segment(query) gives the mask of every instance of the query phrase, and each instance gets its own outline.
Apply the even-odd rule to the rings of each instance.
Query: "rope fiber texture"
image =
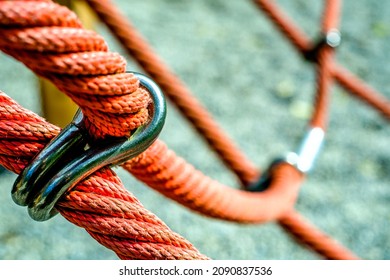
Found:
[[[281,166],[272,172],[272,184],[267,191],[259,194],[243,193],[248,198],[247,203],[236,203],[237,195],[242,193],[227,188],[208,178],[201,178],[200,172],[196,171],[182,159],[174,158],[174,155],[164,156],[153,155],[148,158],[149,163],[145,160],[137,162],[132,161],[123,166],[140,180],[161,193],[198,212],[214,217],[241,222],[257,222],[276,221],[292,235],[310,248],[326,258],[333,259],[357,259],[355,255],[336,242],[327,242],[331,239],[325,235],[302,218],[294,220],[286,225],[289,215],[300,216],[293,208],[303,176],[290,166],[286,165]],[[113,33],[127,51],[139,64],[144,70],[160,84],[167,96],[179,109],[222,160],[238,177],[245,186],[259,178],[260,172],[249,160],[245,158],[235,145],[221,133],[221,129],[214,129],[216,124],[198,102],[192,102],[194,98],[192,94],[155,53],[125,16],[109,1],[86,0],[90,6]],[[320,110],[317,118],[325,126],[326,102],[319,102]],[[327,90],[322,90],[317,94],[321,99],[326,101]],[[257,196],[257,203],[253,200],[255,212],[250,207],[252,198]],[[210,123],[213,130],[204,131]],[[153,158],[154,165],[149,161]],[[240,206],[235,208],[230,205]],[[141,164],[142,168],[137,167]],[[218,188],[221,192],[217,193]]]
[[[133,129],[145,123],[148,117],[149,96],[133,75],[125,73],[125,61],[120,55],[109,52],[104,39],[92,31],[84,30],[75,15],[66,9],[49,1],[0,1],[0,49],[19,60],[37,74],[50,80],[78,104],[86,116],[90,134],[96,138],[103,138],[107,136],[129,136]],[[326,258],[337,259],[356,259],[355,255],[305,221],[293,209],[304,176],[289,164],[280,164],[271,170],[271,185],[263,192],[255,193],[229,188],[204,175],[167,148],[162,141],[157,140],[147,151],[122,165],[137,178],[163,194],[200,213],[216,218],[244,223],[256,223],[276,221],[299,241]],[[124,188],[119,179],[110,169],[102,169],[82,182],[64,195],[56,208],[66,219],[86,229],[97,241],[113,250],[123,259],[208,259],[182,237],[172,231],[153,214],[143,208],[140,202]],[[259,176],[258,170],[232,143],[185,87],[156,56],[148,45],[113,5],[110,1],[87,0],[91,6],[145,70],[161,87],[167,95],[187,117],[230,169],[239,177],[244,186],[253,181]],[[32,158],[59,130],[34,114],[23,109],[2,93],[2,118],[0,136],[1,163],[12,171],[19,173]],[[316,102],[317,108],[311,123],[325,128],[326,122],[328,92],[333,78],[339,81],[345,70],[337,72],[332,59],[333,50],[326,47],[318,56],[317,76],[319,83]],[[327,18],[337,13],[338,7],[330,6],[325,12],[323,27],[325,31],[337,24],[337,20],[328,22]],[[307,48],[306,42],[298,44],[303,48]],[[35,10],[36,16],[32,17],[30,12]],[[289,34],[290,38],[296,39],[294,34]],[[58,9],[62,15],[55,15]],[[19,148],[10,149],[11,145]]]
[[[50,80],[73,99],[85,113],[90,134],[100,139],[106,136],[129,136],[132,130],[145,123],[148,117],[147,107],[150,101],[147,91],[140,87],[134,75],[125,73],[125,60],[117,54],[109,52],[104,39],[95,33],[84,29],[73,12],[52,2],[44,1],[0,1],[0,49],[19,60],[36,73]],[[103,168],[80,183],[62,197],[56,208],[66,219],[83,228],[101,244],[113,250],[122,259],[207,259],[195,247],[182,237],[170,230],[161,220],[144,208],[140,202],[124,188],[120,180],[112,170]],[[0,163],[12,172],[19,173],[46,144],[59,132],[59,128],[48,123],[38,116],[22,108],[5,94],[1,92],[0,97],[0,154]]]

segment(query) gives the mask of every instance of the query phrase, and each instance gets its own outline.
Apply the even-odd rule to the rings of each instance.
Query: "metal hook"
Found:
[[[96,143],[90,143],[90,138],[83,125],[83,116],[80,110],[76,115],[71,123],[39,153],[30,165],[25,168],[15,181],[12,191],[12,198],[17,204],[28,207],[28,213],[34,220],[43,221],[52,217],[58,212],[53,208],[63,193],[97,170],[105,166],[118,165],[138,155],[144,151],[156,140],[164,125],[166,114],[166,106],[165,99],[160,89],[153,80],[139,73],[131,72],[136,75],[140,82],[150,93],[153,103],[152,117],[150,121],[136,130],[130,138],[112,138]]]

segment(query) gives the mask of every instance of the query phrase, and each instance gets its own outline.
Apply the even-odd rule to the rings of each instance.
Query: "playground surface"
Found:
[[[216,0],[184,1],[162,0],[132,1],[116,0],[117,4],[175,73],[181,78],[199,100],[212,114],[227,133],[259,168],[264,170],[274,158],[296,149],[305,130],[311,106],[315,85],[313,64],[304,61],[266,18],[250,1],[230,1]],[[329,126],[324,146],[314,168],[302,186],[296,209],[315,225],[364,259],[390,259],[390,211],[389,207],[390,157],[389,145],[390,129],[388,122],[371,108],[352,97],[339,86],[333,87]],[[190,241],[204,254],[213,259],[318,259],[318,256],[295,242],[277,224],[245,225],[216,220],[199,215],[166,198],[145,186],[118,167],[116,171],[129,191],[133,192],[145,207],[162,219],[170,228]],[[0,259],[117,259],[116,255],[93,240],[84,230],[73,225],[60,216],[45,222],[34,222],[28,215],[26,209],[17,205],[12,201],[10,193],[16,175],[2,169],[0,176]],[[390,1],[344,0],[343,5],[343,17],[341,24],[342,43],[337,50],[337,61],[390,99],[388,55],[390,47]],[[238,189],[238,183],[172,105],[168,101],[168,117],[160,138],[174,151],[207,175]],[[28,109],[41,113],[39,90],[36,76],[22,65],[4,54],[0,54],[0,89]],[[323,1],[279,0],[280,5],[312,38],[318,34]],[[105,37],[111,50],[119,52],[128,58],[128,69],[142,72],[103,25],[97,25],[96,30]]]

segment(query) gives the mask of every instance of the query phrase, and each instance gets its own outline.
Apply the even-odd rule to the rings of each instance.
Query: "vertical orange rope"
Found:
[[[333,63],[334,49],[325,43],[325,45],[320,46],[316,55],[317,69],[317,85],[316,98],[314,106],[314,112],[310,123],[312,127],[319,127],[325,130],[327,125],[328,112],[330,95],[330,88],[333,83],[333,79],[331,69]],[[340,9],[340,0],[325,0],[324,10],[322,22],[322,30],[323,36],[327,36],[329,32],[337,29],[338,25]]]
[[[390,101],[380,93],[343,67],[335,62],[331,66],[331,70],[336,81],[347,90],[347,92],[358,98],[362,101],[371,106],[383,115],[386,119],[390,119]],[[306,34],[276,5],[274,1],[270,0],[253,0],[256,6],[264,12],[279,30],[302,55],[305,55],[313,46]]]

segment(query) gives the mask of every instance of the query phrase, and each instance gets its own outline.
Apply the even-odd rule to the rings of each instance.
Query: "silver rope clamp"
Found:
[[[298,170],[303,173],[307,173],[311,170],[318,155],[321,149],[324,139],[325,133],[323,129],[318,127],[314,127],[309,129],[306,134],[302,141],[301,145],[297,152],[291,152],[286,155],[285,161],[294,166]]]

